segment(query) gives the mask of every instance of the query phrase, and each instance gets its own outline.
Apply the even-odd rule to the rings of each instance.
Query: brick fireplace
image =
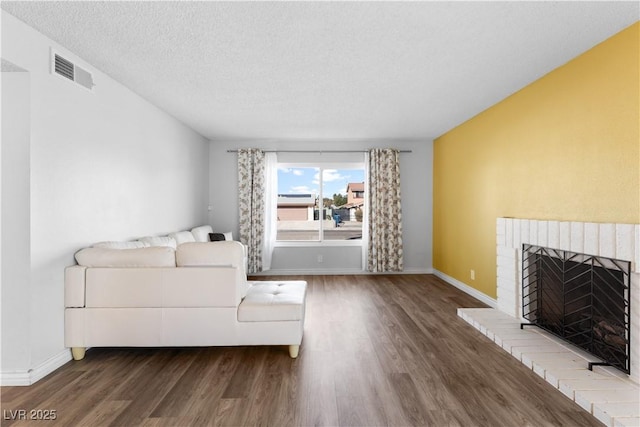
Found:
[[[589,223],[508,218],[498,218],[496,222],[497,263],[497,299],[494,309],[459,309],[459,315],[499,345],[604,423],[611,426],[640,425],[640,224]],[[527,244],[621,260],[631,262],[630,287],[630,305],[631,309],[630,330],[630,375],[609,367],[594,367],[592,372],[587,369],[588,362],[598,360],[592,356],[544,331],[531,326],[520,331],[519,323],[525,321],[522,317],[522,244]]]
[[[631,262],[631,305],[632,309],[631,326],[631,370],[630,379],[640,384],[640,324],[639,320],[640,306],[640,225],[549,221],[505,218],[498,218],[496,225],[497,247],[497,301],[498,309],[517,318],[522,318],[522,244],[530,244],[592,255],[618,259]]]

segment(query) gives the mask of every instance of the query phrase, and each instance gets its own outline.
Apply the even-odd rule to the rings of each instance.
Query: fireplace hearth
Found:
[[[589,370],[594,365],[605,365],[612,366],[628,374],[630,373],[630,262],[527,244],[522,245],[522,316],[533,325],[540,327],[590,353],[604,362],[589,362]]]

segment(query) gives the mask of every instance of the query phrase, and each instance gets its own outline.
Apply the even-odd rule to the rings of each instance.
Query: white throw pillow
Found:
[[[153,247],[163,246],[170,247],[174,249],[177,247],[176,241],[174,238],[167,236],[149,236],[138,239],[142,242],[148,246]]]
[[[170,233],[168,236],[172,238],[176,241],[177,246],[183,243],[191,242],[195,242],[195,239],[193,235],[190,231],[182,231],[178,232]]]
[[[97,243],[92,246],[94,248],[119,249],[128,249],[143,248],[149,246],[143,242],[139,241],[128,241],[124,242],[120,241],[106,241]]]
[[[196,227],[191,230],[191,232],[196,242],[206,242],[210,241],[209,237],[209,233],[213,233],[213,228],[209,225],[205,225],[197,227]]]

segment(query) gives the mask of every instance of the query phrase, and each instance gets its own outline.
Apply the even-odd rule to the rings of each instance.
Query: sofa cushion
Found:
[[[305,308],[306,286],[306,281],[265,281],[263,282],[249,282],[250,286],[245,297],[238,308],[238,321],[243,322],[288,321],[304,320]]]
[[[210,241],[209,238],[209,234],[214,232],[210,225],[204,225],[202,226],[196,227],[191,230],[191,232],[196,242],[206,242]]]
[[[76,260],[79,265],[90,267],[175,267],[175,252],[173,248],[167,247],[151,247],[128,249],[122,249],[100,248],[92,247],[80,250],[75,255]]]
[[[185,243],[179,246],[176,251],[176,265],[180,267],[197,266],[221,266],[244,267],[244,247],[240,242],[230,241],[219,241],[217,242],[199,242]]]
[[[175,239],[171,237],[167,236],[149,236],[138,239],[142,242],[147,246],[151,247],[164,246],[171,247],[175,249],[177,245]]]
[[[170,233],[168,236],[172,238],[176,241],[176,245],[178,246],[184,243],[193,242],[195,242],[195,239],[193,235],[190,231],[182,231],[178,232]]]
[[[119,249],[131,249],[147,247],[150,246],[144,242],[140,241],[103,241],[105,242],[100,242],[93,245],[92,247],[96,248]]]

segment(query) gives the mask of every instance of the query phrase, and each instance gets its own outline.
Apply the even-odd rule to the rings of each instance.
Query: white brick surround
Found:
[[[522,244],[530,244],[592,255],[618,259],[631,262],[631,326],[631,380],[640,384],[640,236],[640,224],[589,223],[506,218],[498,218],[496,222],[497,254],[497,306],[499,310],[518,318],[522,318],[521,280],[522,270]]]

